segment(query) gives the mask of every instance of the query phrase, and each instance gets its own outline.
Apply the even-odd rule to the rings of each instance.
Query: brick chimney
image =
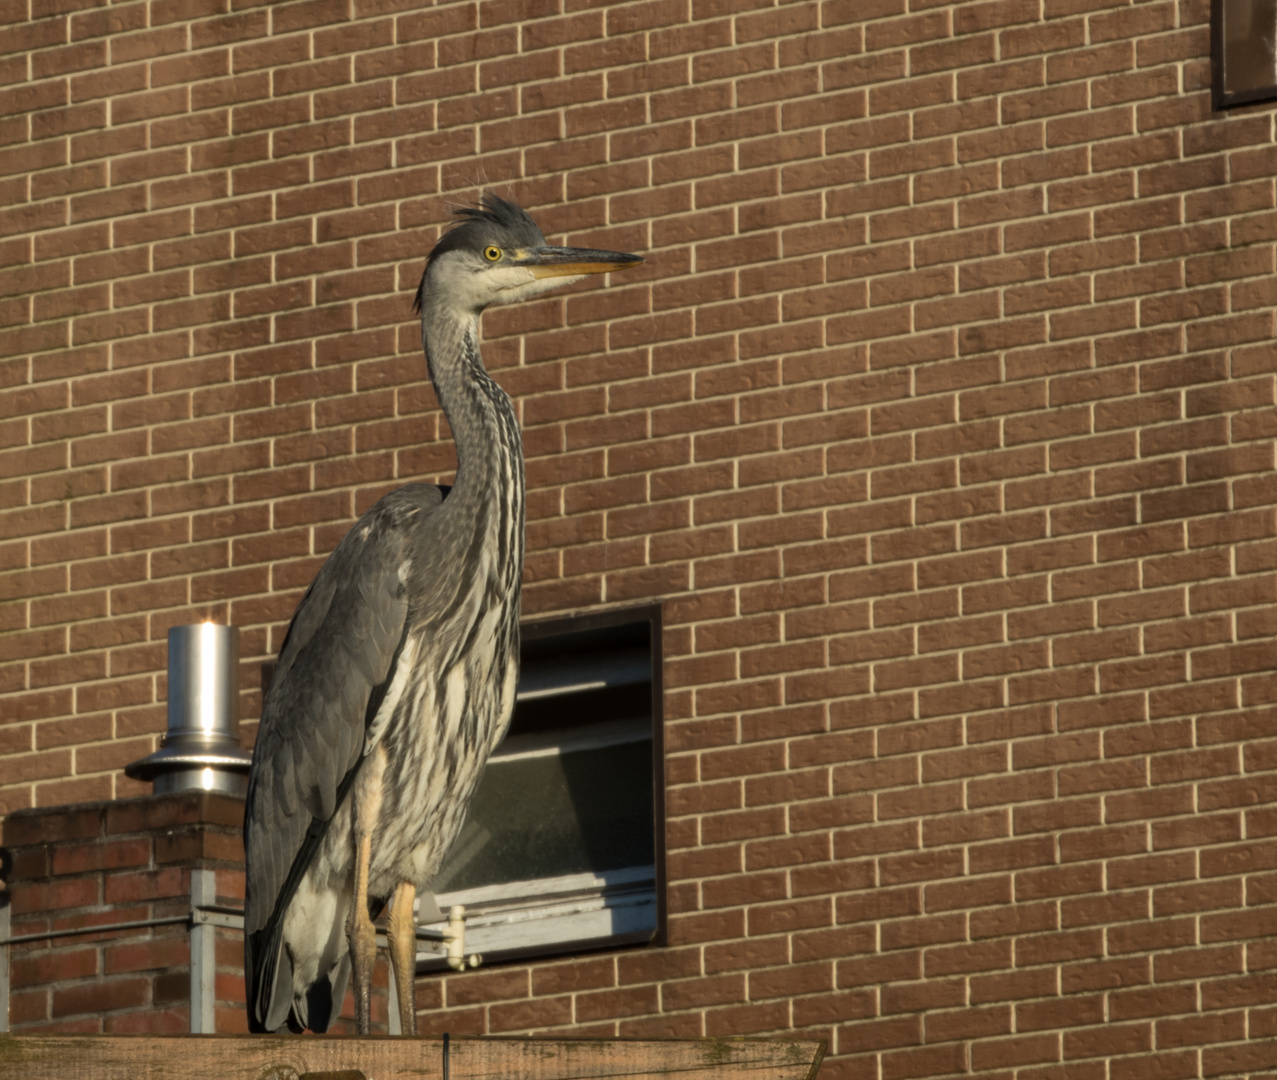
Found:
[[[8,909],[0,908],[0,938],[16,938],[10,947],[9,1029],[15,1032],[115,1033],[246,1032],[241,931],[232,925],[243,905],[242,800],[213,792],[187,791],[122,800],[18,811],[3,821],[3,839],[9,855]],[[385,961],[378,962],[374,991],[374,1031],[387,1029]],[[350,997],[342,1016],[354,1018]],[[205,912],[197,922],[192,913],[197,906]],[[196,952],[195,979],[192,975],[192,948]],[[5,933],[3,911],[11,922]]]

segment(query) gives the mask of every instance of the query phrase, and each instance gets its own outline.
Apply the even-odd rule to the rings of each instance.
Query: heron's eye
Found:
[[[500,248],[494,245],[490,245],[484,249],[483,254],[486,259],[491,262],[499,261],[502,257],[503,252]]]

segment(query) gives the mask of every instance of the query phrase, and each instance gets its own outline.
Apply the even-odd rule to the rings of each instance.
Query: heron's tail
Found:
[[[288,1009],[292,999],[292,965],[283,948],[282,921],[274,921],[262,930],[245,935],[245,968],[248,1018],[250,1031],[256,1033],[277,1032],[288,1018]]]
[[[314,1016],[310,1015],[308,990],[299,995],[294,992],[295,967],[301,967],[300,977],[305,977],[312,951],[289,938],[287,948],[285,930],[293,902],[319,852],[333,819],[312,818],[264,926],[250,932],[249,927],[260,922],[253,912],[256,906],[249,873],[246,880],[245,974],[247,1010],[250,1032],[275,1032],[287,1021],[296,1030],[325,1031],[339,1013],[350,968],[344,940],[344,918],[336,925],[345,965],[332,952],[331,933],[323,950],[329,956],[326,969],[315,965],[315,976],[329,978],[331,1003],[326,1016],[322,1003],[322,991],[314,1003]],[[362,756],[343,778],[337,790],[336,807],[342,807],[363,760]],[[255,829],[246,819],[245,836],[246,858],[252,850]],[[311,925],[308,936],[313,936],[316,928]],[[322,1016],[323,1027],[316,1026]]]

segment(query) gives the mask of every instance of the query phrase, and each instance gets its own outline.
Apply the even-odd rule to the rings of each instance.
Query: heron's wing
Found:
[[[392,679],[406,630],[408,602],[404,579],[412,534],[443,499],[439,488],[412,484],[387,496],[358,521],[325,563],[297,609],[282,648],[274,679],[265,699],[252,763],[245,817],[246,877],[246,978],[249,983],[250,1017],[264,1024],[277,990],[276,970],[283,917],[301,879],[315,857],[328,824],[349,789],[363,755],[366,732]]]

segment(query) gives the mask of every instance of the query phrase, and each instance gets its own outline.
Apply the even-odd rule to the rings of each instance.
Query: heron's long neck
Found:
[[[427,354],[431,377],[453,434],[458,460],[457,478],[449,498],[474,506],[486,504],[497,512],[497,518],[489,523],[499,532],[498,543],[511,543],[521,562],[522,548],[524,485],[523,460],[520,432],[509,397],[484,370],[479,353],[477,315],[454,315],[427,293],[423,305],[423,341]]]

